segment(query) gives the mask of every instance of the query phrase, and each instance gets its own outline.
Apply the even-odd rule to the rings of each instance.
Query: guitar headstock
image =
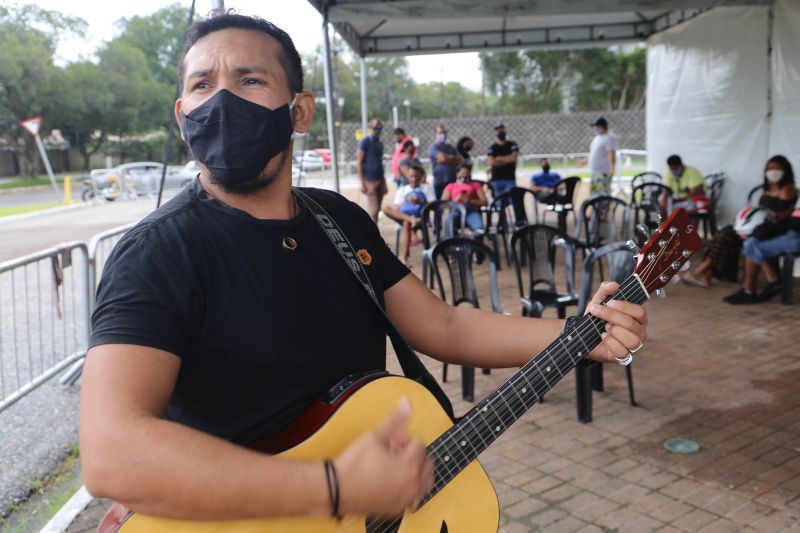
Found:
[[[647,292],[651,293],[659,289],[669,282],[678,272],[702,243],[694,223],[683,209],[676,209],[654,232],[648,241],[641,249],[639,261],[634,273],[638,275]]]

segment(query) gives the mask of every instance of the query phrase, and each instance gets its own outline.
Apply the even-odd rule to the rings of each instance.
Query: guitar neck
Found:
[[[428,452],[435,460],[435,481],[433,489],[424,497],[420,505],[433,497],[516,421],[531,408],[591,351],[600,343],[605,321],[588,314],[580,318],[576,324],[525,365],[497,389],[476,405],[475,408],[428,446]],[[607,300],[622,300],[640,304],[648,299],[647,292],[637,276],[633,274],[621,284],[618,292]]]

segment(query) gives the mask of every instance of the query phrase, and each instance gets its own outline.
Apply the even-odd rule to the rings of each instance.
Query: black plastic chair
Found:
[[[601,195],[585,200],[579,209],[578,222],[575,227],[574,238],[583,244],[582,248],[584,260],[588,253],[608,243],[628,240],[630,233],[630,206],[623,200],[613,196]],[[603,277],[602,263],[598,263],[600,277]]]
[[[593,276],[595,265],[601,263],[604,259],[607,263],[609,272],[608,279],[620,283],[631,275],[636,265],[636,260],[633,254],[626,244],[621,242],[615,242],[603,246],[591,252],[584,261],[577,315],[583,315],[594,291]],[[603,391],[603,364],[585,359],[576,366],[576,393],[577,415],[579,422],[588,423],[592,421],[592,390]],[[628,386],[630,405],[636,406],[631,365],[625,367]]]
[[[631,180],[630,185],[632,190],[639,185],[646,183],[663,183],[663,179],[662,175],[656,172],[652,171],[648,171],[635,175]]]
[[[660,183],[651,182],[638,185],[632,190],[631,200],[631,206],[634,212],[634,224],[644,223],[649,229],[654,229],[658,227],[658,218],[660,211],[659,198],[666,193],[667,199],[667,214],[671,213],[672,209],[672,189]]]
[[[547,213],[556,213],[558,218],[557,226],[560,231],[566,233],[566,226],[567,214],[571,211],[575,219],[574,202],[574,197],[577,187],[581,181],[581,177],[573,176],[562,179],[555,183],[553,188],[555,199],[553,204],[545,204],[542,216],[542,224],[546,223]],[[534,207],[538,219],[538,202],[534,202]]]
[[[448,301],[442,277],[442,272],[446,272],[448,278],[450,290],[450,303],[454,306],[466,303],[476,308],[480,308],[473,267],[475,257],[481,256],[488,263],[489,283],[492,310],[497,313],[503,313],[500,303],[497,275],[497,268],[498,260],[496,254],[486,246],[471,239],[456,237],[443,240],[434,246],[431,251],[431,268],[439,288],[440,298],[444,301]],[[475,369],[471,367],[462,367],[462,396],[465,401],[474,401],[474,391]],[[444,363],[442,379],[446,383],[448,365]],[[441,260],[444,264],[445,268],[438,267]],[[483,369],[484,374],[490,374],[489,369]]]
[[[422,267],[423,283],[429,284],[428,274],[431,267],[431,252],[433,245],[444,239],[456,237],[456,231],[453,225],[453,218],[451,214],[455,211],[459,212],[462,221],[466,219],[466,208],[462,205],[452,201],[437,200],[426,204],[421,211],[421,226],[423,242]],[[434,278],[431,274],[429,287],[433,288]]]
[[[501,194],[485,209],[486,219],[487,236],[491,239],[495,251],[498,257],[498,270],[502,269],[500,258],[500,243],[502,242],[507,263],[511,266],[511,260],[507,242],[508,236],[512,231],[509,227],[521,227],[526,225],[530,222],[526,205],[526,201],[530,196],[532,209],[535,211],[536,198],[534,192],[529,189],[520,187],[512,187]],[[535,214],[535,220],[539,216]]]
[[[550,226],[536,224],[526,226],[515,231],[510,240],[511,253],[515,268],[523,316],[540,317],[545,308],[556,308],[559,318],[566,318],[566,308],[578,304],[578,295],[574,288],[574,260],[576,247],[581,244],[562,232]],[[555,273],[556,267],[556,253],[558,248],[563,249],[565,261],[565,276],[566,292],[558,292]]]
[[[716,211],[717,206],[721,197],[726,177],[721,173],[711,175],[707,176],[707,188],[710,201],[708,208],[702,210],[698,209],[697,212],[690,215],[702,224],[705,239],[709,239],[713,234],[717,232]],[[708,179],[711,178],[710,185]]]
[[[756,198],[754,203],[754,197],[758,191],[763,191],[764,186],[765,185],[761,184],[750,190],[747,197],[747,201],[748,205],[755,205],[758,203],[758,199]]]

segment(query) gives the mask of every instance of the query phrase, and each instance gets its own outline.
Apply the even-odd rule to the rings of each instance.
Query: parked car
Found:
[[[322,155],[312,150],[307,150],[302,152],[295,152],[294,157],[294,164],[299,167],[304,171],[322,170],[327,165]]]
[[[139,195],[157,194],[163,169],[163,164],[158,162],[134,162],[120,165],[112,169],[98,169],[91,171],[87,189],[91,188],[96,189],[117,188],[115,196],[119,194],[118,190],[123,182],[129,191],[133,191]],[[168,167],[165,179],[165,189],[182,188],[194,179],[199,171],[199,167],[196,161],[191,161],[182,167],[174,168]],[[85,192],[84,196],[92,197],[92,193]]]
[[[316,148],[311,150],[321,155],[323,159],[324,163],[329,164],[331,163],[331,153],[330,149],[326,148]]]

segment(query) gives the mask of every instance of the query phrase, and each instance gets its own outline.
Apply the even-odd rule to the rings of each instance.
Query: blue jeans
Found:
[[[516,186],[516,182],[513,180],[492,180],[490,183],[492,187],[494,198],[497,198],[501,194],[512,187]]]
[[[471,206],[466,206],[466,227],[474,231],[482,231],[484,228],[483,218],[479,209]],[[460,212],[456,210],[453,210],[450,215],[454,230],[461,227]]]
[[[789,230],[787,233],[761,242],[753,237],[748,238],[744,243],[744,255],[757,264],[761,264],[765,259],[778,256],[788,252],[797,253],[800,249],[800,234],[793,230]]]

